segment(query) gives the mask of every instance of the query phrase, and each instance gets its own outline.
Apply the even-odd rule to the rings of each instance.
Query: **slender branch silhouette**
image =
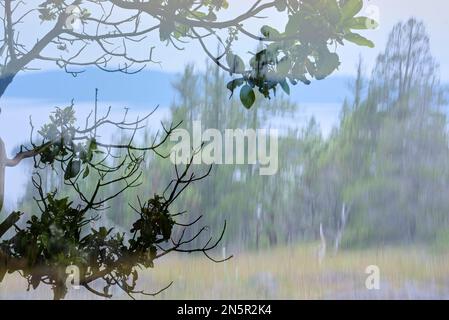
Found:
[[[0,243],[0,282],[6,274],[18,271],[28,281],[29,287],[35,289],[41,284],[51,286],[56,300],[64,298],[68,290],[67,282],[69,278],[66,268],[76,266],[79,271],[79,285],[96,295],[111,298],[110,287],[118,287],[133,299],[135,294],[154,295],[170,287],[171,283],[159,291],[149,293],[137,289],[138,271],[140,267],[148,268],[154,266],[154,261],[171,252],[202,253],[213,262],[226,261],[212,258],[210,254],[222,240],[226,227],[226,221],[217,239],[210,238],[200,247],[192,246],[208,227],[202,227],[187,240],[184,236],[187,230],[201,222],[201,216],[186,224],[175,221],[179,213],[171,214],[170,209],[175,200],[193,183],[208,177],[210,169],[198,176],[192,171],[191,162],[183,167],[175,166],[176,175],[161,195],[155,194],[143,202],[140,195],[136,200],[139,206],[130,205],[138,216],[128,233],[121,233],[105,227],[89,228],[94,222],[100,222],[101,215],[109,210],[108,203],[128,190],[140,185],[142,178],[141,165],[149,151],[158,154],[158,150],[167,140],[170,135],[180,124],[163,127],[163,134],[156,134],[151,145],[141,147],[134,144],[136,133],[145,127],[144,123],[154,110],[144,117],[133,121],[127,121],[127,110],[121,122],[109,119],[110,110],[103,116],[92,120],[90,113],[83,128],[77,127],[73,102],[69,107],[56,109],[50,117],[50,121],[37,132],[40,139],[35,138],[33,125],[29,146],[23,146],[14,158],[6,161],[7,165],[15,165],[28,158],[33,158],[35,170],[32,181],[37,193],[35,199],[39,212],[31,216],[23,228],[18,226],[23,212],[12,212],[0,225],[0,238],[12,234]],[[61,171],[64,176],[64,184],[73,189],[78,200],[60,194],[60,190],[45,191],[40,172],[47,168]],[[108,125],[131,133],[127,144],[101,143],[97,141],[97,131]],[[81,182],[88,178],[94,186],[92,190],[86,191]],[[180,237],[175,239],[172,234],[175,227],[179,229]],[[102,282],[102,292],[95,289]]]

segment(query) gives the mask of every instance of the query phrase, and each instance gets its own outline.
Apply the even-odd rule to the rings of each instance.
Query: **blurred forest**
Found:
[[[342,107],[339,126],[333,130],[329,137],[323,137],[320,127],[313,118],[302,128],[283,130],[279,137],[279,172],[272,176],[260,176],[256,165],[214,165],[208,178],[195,184],[178,199],[174,206],[194,214],[184,218],[186,223],[201,215],[212,233],[222,228],[226,219],[228,227],[222,244],[229,250],[253,250],[320,240],[320,226],[322,226],[321,242],[325,241],[329,250],[349,249],[395,245],[443,245],[449,243],[449,142],[447,131],[445,88],[440,84],[437,63],[431,54],[428,35],[423,24],[415,19],[397,25],[391,32],[385,51],[379,56],[371,75],[366,72],[361,59],[357,67],[357,76],[351,84],[352,95],[347,98]],[[223,90],[230,78],[214,65],[207,65],[205,72],[197,72],[194,65],[188,65],[173,85],[178,95],[171,106],[169,122],[183,121],[181,127],[191,131],[193,120],[200,120],[204,129],[213,128],[220,129],[270,128],[273,119],[286,119],[302,107],[290,101],[287,95],[281,94],[270,100],[258,99],[250,111],[242,108],[239,100]],[[151,154],[144,166],[145,175],[139,188],[112,200],[106,219],[109,224],[118,228],[128,225],[135,220],[135,213],[129,205],[135,202],[135,194],[152,195],[163,190],[173,175],[174,167],[170,161]],[[63,177],[49,170],[42,177],[47,190],[64,188]],[[34,188],[30,181],[20,207],[25,212],[32,212]],[[154,136],[154,130],[149,129],[141,139],[149,144]],[[89,189],[92,178],[86,177],[80,184]],[[119,133],[114,139],[126,143],[128,137]],[[166,143],[165,155],[169,153],[173,143]],[[196,165],[202,167],[198,171],[207,170],[207,165]]]

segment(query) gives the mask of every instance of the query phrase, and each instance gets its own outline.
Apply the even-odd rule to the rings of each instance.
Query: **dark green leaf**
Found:
[[[67,293],[67,288],[65,284],[58,284],[52,287],[54,298],[56,300],[60,300],[64,298]]]
[[[342,20],[344,21],[353,17],[362,10],[363,6],[363,1],[361,0],[348,0],[343,6],[341,10],[342,16]]]
[[[159,33],[160,39],[161,41],[165,41],[169,39],[172,32],[176,29],[173,21],[165,20],[161,20],[160,26],[159,29]]]
[[[240,93],[240,99],[243,105],[248,109],[250,109],[254,103],[255,101],[255,94],[253,89],[249,85],[245,85],[241,88]]]
[[[312,82],[308,79],[307,79],[305,75],[303,76],[299,76],[297,79],[306,85],[310,85],[311,83]]]
[[[326,13],[326,14],[328,18],[331,23],[336,24],[340,21],[341,17],[341,11],[339,6],[337,2],[337,0],[326,0],[324,6]]]
[[[91,150],[92,151],[97,149],[97,144],[95,139],[92,139],[90,142],[89,146],[89,150]]]
[[[288,95],[290,95],[290,88],[286,80],[287,79],[283,79],[283,80],[279,82],[280,85],[284,92]]]
[[[40,281],[40,276],[38,275],[34,275],[32,274],[30,279],[30,283],[35,291],[39,285],[41,280]]]
[[[81,162],[78,160],[71,161],[73,160],[71,160],[68,164],[64,175],[64,179],[67,180],[74,178],[79,174],[81,167]]]
[[[89,175],[90,169],[89,171],[89,166],[86,166],[86,170],[85,168],[83,175],[83,179],[87,177]]]
[[[238,78],[240,79],[235,79],[227,83],[227,87],[231,92],[231,98],[233,94],[233,93],[236,88],[240,86],[244,83],[244,79],[242,78]]]

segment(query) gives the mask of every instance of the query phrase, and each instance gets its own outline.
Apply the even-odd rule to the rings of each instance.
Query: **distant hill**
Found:
[[[19,75],[8,89],[6,93],[6,98],[35,99],[59,102],[67,102],[74,98],[77,101],[92,101],[94,96],[94,91],[97,87],[100,91],[101,100],[106,101],[116,101],[129,103],[131,105],[168,105],[173,99],[173,91],[171,85],[171,81],[175,79],[175,75],[157,71],[147,71],[132,75],[126,75],[122,73],[110,73],[94,69],[90,69],[75,77],[64,72],[58,70],[46,72],[37,72],[23,73]]]
[[[65,103],[69,102],[72,98],[76,101],[92,101],[95,87],[100,90],[100,100],[105,101],[116,101],[139,107],[161,105],[162,107],[167,106],[174,100],[175,96],[171,83],[176,79],[177,75],[163,72],[150,70],[131,75],[127,75],[119,73],[109,73],[96,69],[89,69],[75,77],[58,70],[46,72],[32,72],[19,74],[6,93],[6,98],[35,99],[44,100],[52,102]],[[291,90],[291,99],[299,103],[340,103],[349,92],[347,84],[351,78],[348,77],[331,77],[321,81],[315,81],[309,86],[299,84]]]

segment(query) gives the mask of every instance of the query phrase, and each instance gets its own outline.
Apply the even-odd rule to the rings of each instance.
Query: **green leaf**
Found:
[[[279,82],[280,85],[284,92],[288,95],[290,95],[290,88],[286,80],[287,79],[283,79],[283,80]]]
[[[190,29],[188,26],[181,24],[180,24],[176,26],[176,30],[175,30],[174,34],[173,34],[176,39],[180,39],[181,37],[185,37],[189,33]]]
[[[211,10],[205,18],[206,20],[211,21],[216,21],[217,19],[217,18],[216,14],[212,11]]]
[[[325,11],[328,18],[331,23],[336,24],[340,21],[341,17],[341,11],[338,4],[336,0],[326,0],[324,6]]]
[[[233,52],[228,52],[226,56],[226,60],[229,67],[231,71],[231,73],[243,73],[245,70],[245,65],[243,61],[239,56],[232,53]]]
[[[89,147],[89,151],[93,151],[97,149],[98,146],[97,145],[96,139],[94,138],[90,140]]]
[[[174,22],[173,22],[169,20],[165,20],[163,19],[160,24],[159,31],[160,40],[163,41],[165,41],[169,39],[171,34],[176,28]]]
[[[311,83],[312,82],[308,79],[307,79],[305,75],[301,75],[303,76],[298,76],[297,79],[302,82],[302,83],[306,85],[310,85]]]
[[[261,31],[262,35],[268,39],[273,38],[279,38],[280,36],[280,32],[273,28],[269,26],[265,25],[261,28]]]
[[[321,80],[325,78],[331,74],[337,69],[340,64],[339,58],[338,54],[329,52],[326,47],[326,50],[324,50],[320,53],[318,61],[316,64],[315,78],[318,80]]]
[[[294,14],[294,15],[289,16],[289,20],[285,28],[285,34],[288,36],[292,36],[297,34],[300,28],[301,22],[302,17],[298,14]]]
[[[86,166],[86,168],[83,174],[83,179],[85,179],[89,174],[90,173],[89,166]]]
[[[191,13],[187,15],[190,18],[201,19],[205,19],[207,15],[206,13],[199,11],[192,11]]]
[[[64,179],[67,180],[74,178],[79,174],[81,167],[81,162],[78,160],[71,161],[73,160],[71,160],[68,164],[64,175]]]
[[[308,58],[305,61],[305,66],[307,70],[308,73],[313,77],[315,76],[316,70],[317,69],[314,63]]]
[[[231,91],[231,95],[230,98],[231,98],[235,89],[240,86],[244,83],[244,79],[242,78],[238,78],[240,79],[235,79],[227,83],[227,88]]]
[[[343,6],[341,10],[342,16],[342,21],[352,18],[363,9],[363,1],[361,0],[348,0]]]
[[[287,5],[286,0],[276,0],[275,2],[275,6],[278,11],[280,12],[284,11],[287,7]]]
[[[284,77],[289,73],[292,64],[290,58],[286,57],[284,57],[278,62],[276,70],[278,76],[283,77]]]
[[[250,109],[254,103],[255,101],[255,94],[253,88],[250,87],[252,86],[246,85],[245,85],[241,88],[240,93],[240,99],[245,108]]]
[[[34,290],[39,286],[41,280],[40,279],[40,275],[36,274],[31,274],[30,280],[30,284],[31,284]]]
[[[374,48],[375,46],[373,42],[360,35],[356,33],[347,33],[344,37],[346,40],[361,46],[366,46],[370,48]]]
[[[348,21],[346,25],[347,28],[354,29],[362,30],[369,29],[375,29],[379,26],[377,22],[373,19],[366,17],[357,17]]]

